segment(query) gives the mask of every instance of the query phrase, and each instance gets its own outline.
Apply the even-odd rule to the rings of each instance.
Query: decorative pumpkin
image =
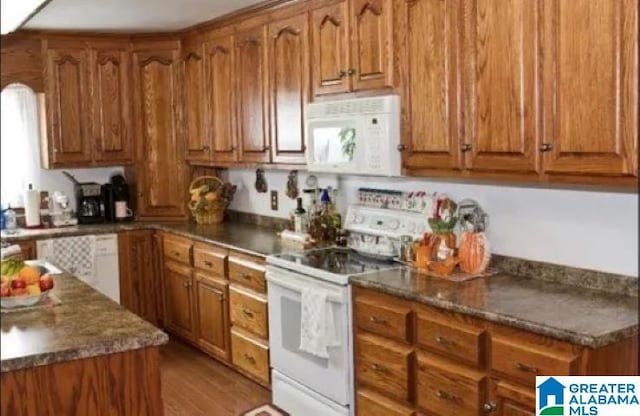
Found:
[[[484,232],[478,232],[464,231],[460,238],[460,244],[458,250],[459,265],[461,270],[466,273],[473,274],[483,273],[488,266],[490,259],[490,247],[489,242]]]
[[[432,234],[429,244],[430,250],[430,260],[445,260],[450,257],[453,257],[455,253],[456,243],[456,235],[452,232],[446,232],[444,233],[437,233]]]

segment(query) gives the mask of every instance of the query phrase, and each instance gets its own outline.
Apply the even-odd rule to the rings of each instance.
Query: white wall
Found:
[[[72,208],[76,210],[75,203],[73,184],[66,176],[62,174],[62,170],[48,170],[40,169],[39,182],[36,181],[35,188],[41,191],[47,190],[50,195],[55,191],[60,191],[69,196]],[[123,174],[123,167],[110,167],[106,168],[76,169],[62,169],[69,172],[80,182],[95,182],[102,184],[109,181],[112,174],[117,173]]]
[[[475,199],[490,216],[488,234],[495,253],[522,258],[634,276],[638,276],[638,197],[633,194],[530,188],[489,185],[453,183],[404,178],[341,177],[317,175],[321,186],[338,186],[341,194],[340,209],[344,213],[348,205],[356,202],[358,187],[366,187],[407,191],[419,190],[448,193],[455,201],[465,198]],[[260,195],[254,190],[255,170],[233,170],[225,173],[227,180],[239,186],[230,208],[235,210],[286,218],[296,203],[285,196],[288,171],[266,171],[265,175],[270,190],[277,190],[279,194],[279,211],[271,211],[269,205],[269,192]],[[306,174],[299,173],[299,187],[303,190]]]

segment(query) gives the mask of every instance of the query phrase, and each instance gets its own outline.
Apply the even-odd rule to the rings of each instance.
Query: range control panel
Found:
[[[415,239],[420,239],[425,232],[430,232],[430,228],[428,224],[426,215],[421,213],[399,210],[395,210],[367,207],[352,204],[349,208],[344,226],[345,229],[353,232],[390,238],[399,240],[402,235],[410,235]]]

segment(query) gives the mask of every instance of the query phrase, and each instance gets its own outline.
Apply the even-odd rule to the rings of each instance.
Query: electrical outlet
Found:
[[[276,190],[272,190],[271,193],[271,200],[270,198],[271,204],[271,210],[276,211],[278,210],[278,193]]]

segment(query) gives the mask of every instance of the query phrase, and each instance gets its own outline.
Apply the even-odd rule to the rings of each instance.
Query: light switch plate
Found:
[[[278,193],[276,190],[272,190],[270,195],[271,195],[270,201],[271,209],[271,210],[276,211],[278,210]]]

